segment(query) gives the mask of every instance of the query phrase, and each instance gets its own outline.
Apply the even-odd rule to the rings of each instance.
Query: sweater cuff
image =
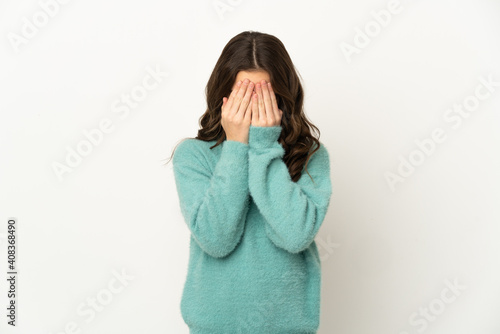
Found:
[[[242,157],[246,157],[247,154],[249,149],[249,145],[246,144],[238,141],[228,140],[224,140],[222,144],[222,152],[226,152],[225,155],[229,154]]]
[[[279,138],[282,131],[282,127],[280,125],[276,126],[268,127],[261,127],[250,125],[249,134],[249,144],[250,148],[270,148]]]

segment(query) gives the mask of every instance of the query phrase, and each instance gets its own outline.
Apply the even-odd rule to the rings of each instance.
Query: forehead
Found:
[[[269,82],[270,78],[269,73],[265,71],[240,71],[238,73],[235,81],[243,80],[247,78],[253,83],[257,83],[263,80]]]

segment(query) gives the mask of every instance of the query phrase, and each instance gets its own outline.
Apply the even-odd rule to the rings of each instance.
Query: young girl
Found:
[[[315,129],[319,136],[319,129],[307,120],[303,110],[303,90],[297,73],[289,55],[279,39],[269,34],[247,31],[232,38],[224,48],[206,87],[207,109],[200,121],[201,126],[196,137],[181,141],[173,152],[173,168],[181,211],[191,233],[189,266],[180,305],[182,316],[192,334],[236,334],[240,333],[263,334],[297,334],[316,333],[319,326],[321,271],[318,249],[314,240],[327,212],[332,191],[330,176],[329,155],[323,143],[311,135],[311,129]]]

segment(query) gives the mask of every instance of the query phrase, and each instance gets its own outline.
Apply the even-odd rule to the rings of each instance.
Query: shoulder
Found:
[[[307,171],[312,175],[328,175],[330,172],[330,159],[328,149],[324,143],[320,141],[320,145],[318,149],[310,156],[308,162],[304,165],[303,172],[304,172],[307,164]],[[315,143],[310,150],[311,152],[315,150],[317,146]]]
[[[318,149],[312,154],[311,159],[320,160],[324,162],[328,162],[329,160],[329,151],[328,149],[322,141],[319,141],[320,144]],[[317,145],[315,143],[311,149],[311,151],[314,151],[316,149]]]
[[[302,174],[309,174],[307,175],[302,175],[298,182],[300,183],[309,181],[310,177],[314,179],[313,182],[315,183],[315,179],[324,180],[319,182],[320,185],[328,186],[330,183],[330,161],[328,149],[321,140],[319,143],[320,145],[318,149],[311,155],[309,159],[303,167]],[[311,152],[315,150],[317,146],[316,143],[310,149]]]
[[[185,138],[179,143],[177,145],[174,152],[173,161],[174,164],[182,160],[199,160],[205,156],[210,150],[210,147],[214,145],[216,141],[204,141],[199,139],[193,138]]]

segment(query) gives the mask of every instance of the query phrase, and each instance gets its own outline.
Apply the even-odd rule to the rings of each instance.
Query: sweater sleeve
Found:
[[[329,204],[332,191],[330,176],[329,154],[322,143],[319,149],[311,156],[306,169],[313,178],[314,182],[303,168],[301,177],[297,182],[293,182],[283,158],[285,151],[278,140],[282,130],[281,126],[267,127],[256,127],[251,124],[249,135],[249,188],[250,194],[266,221],[265,227],[267,235],[275,245],[292,253],[298,253],[308,248],[313,241],[325,217]]]
[[[248,172],[248,145],[240,142],[227,140],[223,142],[219,159],[212,171],[207,164],[201,146],[193,139],[187,139],[179,144],[174,154],[173,165],[175,180],[181,211],[194,239],[202,250],[211,256],[219,258],[226,256],[234,250],[243,233],[246,216],[249,207]]]

